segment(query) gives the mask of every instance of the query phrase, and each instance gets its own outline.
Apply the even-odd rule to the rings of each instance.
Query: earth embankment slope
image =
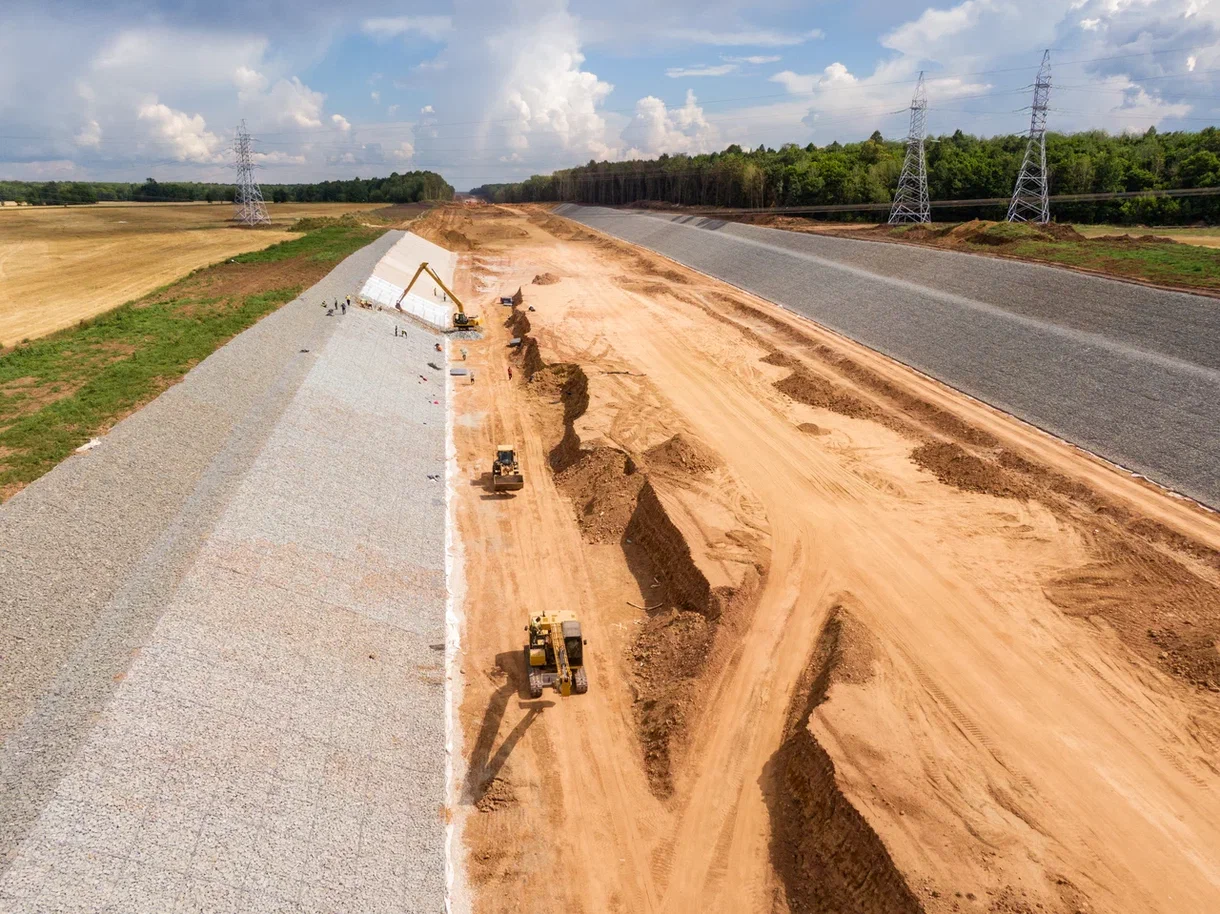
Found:
[[[1208,504],[1220,506],[1220,467],[1213,442],[1220,417],[1220,318],[1214,299],[1160,290],[1047,267],[918,248],[788,232],[697,217],[672,217],[564,204],[556,211],[591,227],[645,247],[780,304],[1087,449]]]
[[[231,341],[147,407],[117,425],[92,452],[70,459],[0,507],[5,533],[3,638],[6,661],[0,753],[0,897],[14,910],[40,910],[53,903],[90,910],[368,909],[424,898],[436,909],[444,899],[443,821],[444,783],[443,655],[432,646],[444,642],[444,382],[428,368],[435,336],[363,308],[329,316],[317,302],[355,292],[396,236],[393,232],[349,258],[313,289]]]
[[[456,402],[471,485],[464,530],[485,548],[473,560],[471,624],[488,644],[468,656],[466,718],[484,775],[467,830],[478,910],[509,911],[539,897],[601,909],[683,911],[964,909],[1075,912],[1083,907],[1166,910],[1207,904],[1220,871],[1211,816],[1218,726],[1210,686],[1220,687],[1214,639],[1220,632],[1216,520],[973,400],[720,283],[541,211],[492,208],[468,214],[474,276],[495,273],[507,289],[549,271],[559,282],[526,287],[533,381],[507,377],[504,340],[470,350],[496,366],[487,389],[474,385]],[[725,638],[707,639],[690,616],[675,615],[665,634],[690,636],[677,657],[711,656],[712,663],[665,666],[677,638],[641,644],[671,579],[632,557],[640,544],[629,527],[618,542],[603,524],[620,513],[610,485],[564,490],[573,455],[609,448],[630,457],[604,463],[621,475],[661,476],[657,448],[679,434],[716,458],[679,460],[711,488],[684,487],[664,505],[670,519],[693,500],[697,525],[676,525],[708,560],[747,555],[762,567],[760,585],[745,611],[728,614]],[[578,605],[589,631],[592,686],[587,696],[520,700],[520,625],[500,605]],[[512,501],[480,497],[487,448],[504,432],[521,445],[528,488]],[[652,674],[690,687],[679,717],[650,716]],[[684,723],[687,735],[662,759],[653,726]],[[574,396],[579,407],[557,472],[549,460]],[[546,379],[556,364],[580,367],[580,390]],[[819,829],[843,837],[842,843],[802,841]],[[567,879],[557,888],[546,877],[561,860]],[[658,761],[669,767],[669,793],[653,774]],[[1139,582],[1140,599],[1123,598],[1127,581]],[[548,835],[563,852],[539,852]]]

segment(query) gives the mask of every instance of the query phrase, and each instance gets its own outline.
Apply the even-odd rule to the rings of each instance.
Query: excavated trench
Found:
[[[582,366],[572,363],[546,363],[541,356],[527,314],[515,306],[507,327],[521,339],[518,359],[532,391],[540,400],[562,404],[561,425],[548,459],[558,488],[571,500],[584,537],[592,544],[620,543],[630,569],[653,605],[645,605],[647,616],[630,650],[635,719],[651,790],[660,798],[672,796],[674,758],[686,741],[697,704],[698,685],[717,651],[717,636],[725,621],[749,610],[761,580],[758,573],[747,576],[740,587],[713,586],[693,556],[688,542],[666,508],[657,488],[684,474],[695,476],[709,471],[716,462],[678,434],[637,458],[620,449],[605,445],[584,447],[574,425],[589,407],[588,378]],[[646,470],[652,462],[664,467],[664,482]]]

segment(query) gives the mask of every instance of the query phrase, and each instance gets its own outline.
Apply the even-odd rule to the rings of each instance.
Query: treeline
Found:
[[[236,191],[233,185],[192,182],[161,182],[149,177],[143,184],[104,182],[36,182],[0,181],[0,200],[37,205],[68,205],[89,204],[106,201],[165,202],[232,202]],[[414,171],[403,174],[393,173],[388,177],[331,181],[308,184],[261,184],[264,199],[273,202],[400,203],[453,199],[454,189],[440,175],[430,171]]]
[[[499,203],[557,201],[614,205],[649,201],[690,206],[761,207],[890,202],[901,169],[905,144],[874,134],[864,142],[745,150],[733,144],[722,152],[699,155],[664,155],[652,161],[597,162],[512,184],[485,185],[471,192]],[[1112,135],[1102,131],[1047,135],[1047,155],[1052,194],[1174,189],[1220,186],[1220,133],[1212,126],[1201,131]],[[932,200],[962,200],[1009,196],[1027,143],[1023,136],[976,137],[960,132],[928,139],[926,150],[929,189]],[[1056,206],[1052,216],[1062,221],[1173,224],[1220,221],[1220,197],[1172,198],[1140,197],[1121,201]],[[997,209],[937,209],[937,219],[997,218]],[[845,214],[841,217],[876,220],[876,215]]]

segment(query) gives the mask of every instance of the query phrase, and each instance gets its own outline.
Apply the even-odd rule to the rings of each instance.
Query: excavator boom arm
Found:
[[[462,302],[445,284],[441,279],[430,267],[427,262],[422,262],[400,298],[399,304],[409,292],[421,274],[426,271],[430,277],[434,280],[455,304],[459,313],[464,314],[466,313]]]

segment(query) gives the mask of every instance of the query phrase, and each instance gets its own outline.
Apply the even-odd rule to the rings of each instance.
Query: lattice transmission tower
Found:
[[[1044,53],[1041,66],[1035,83],[1030,132],[1025,153],[1007,214],[1007,222],[1032,222],[1044,224],[1050,221],[1048,192],[1049,185],[1046,161],[1045,137],[1051,80],[1051,66],[1048,48]]]
[[[252,159],[252,142],[244,119],[237,128],[235,133],[234,150],[236,158],[236,171],[235,220],[243,225],[252,226],[267,224],[271,221],[259,186],[254,176],[255,166]]]
[[[927,101],[923,72],[921,70],[910,107],[911,117],[903,166],[894,197],[888,223],[930,223],[930,201],[927,182],[925,148]]]

